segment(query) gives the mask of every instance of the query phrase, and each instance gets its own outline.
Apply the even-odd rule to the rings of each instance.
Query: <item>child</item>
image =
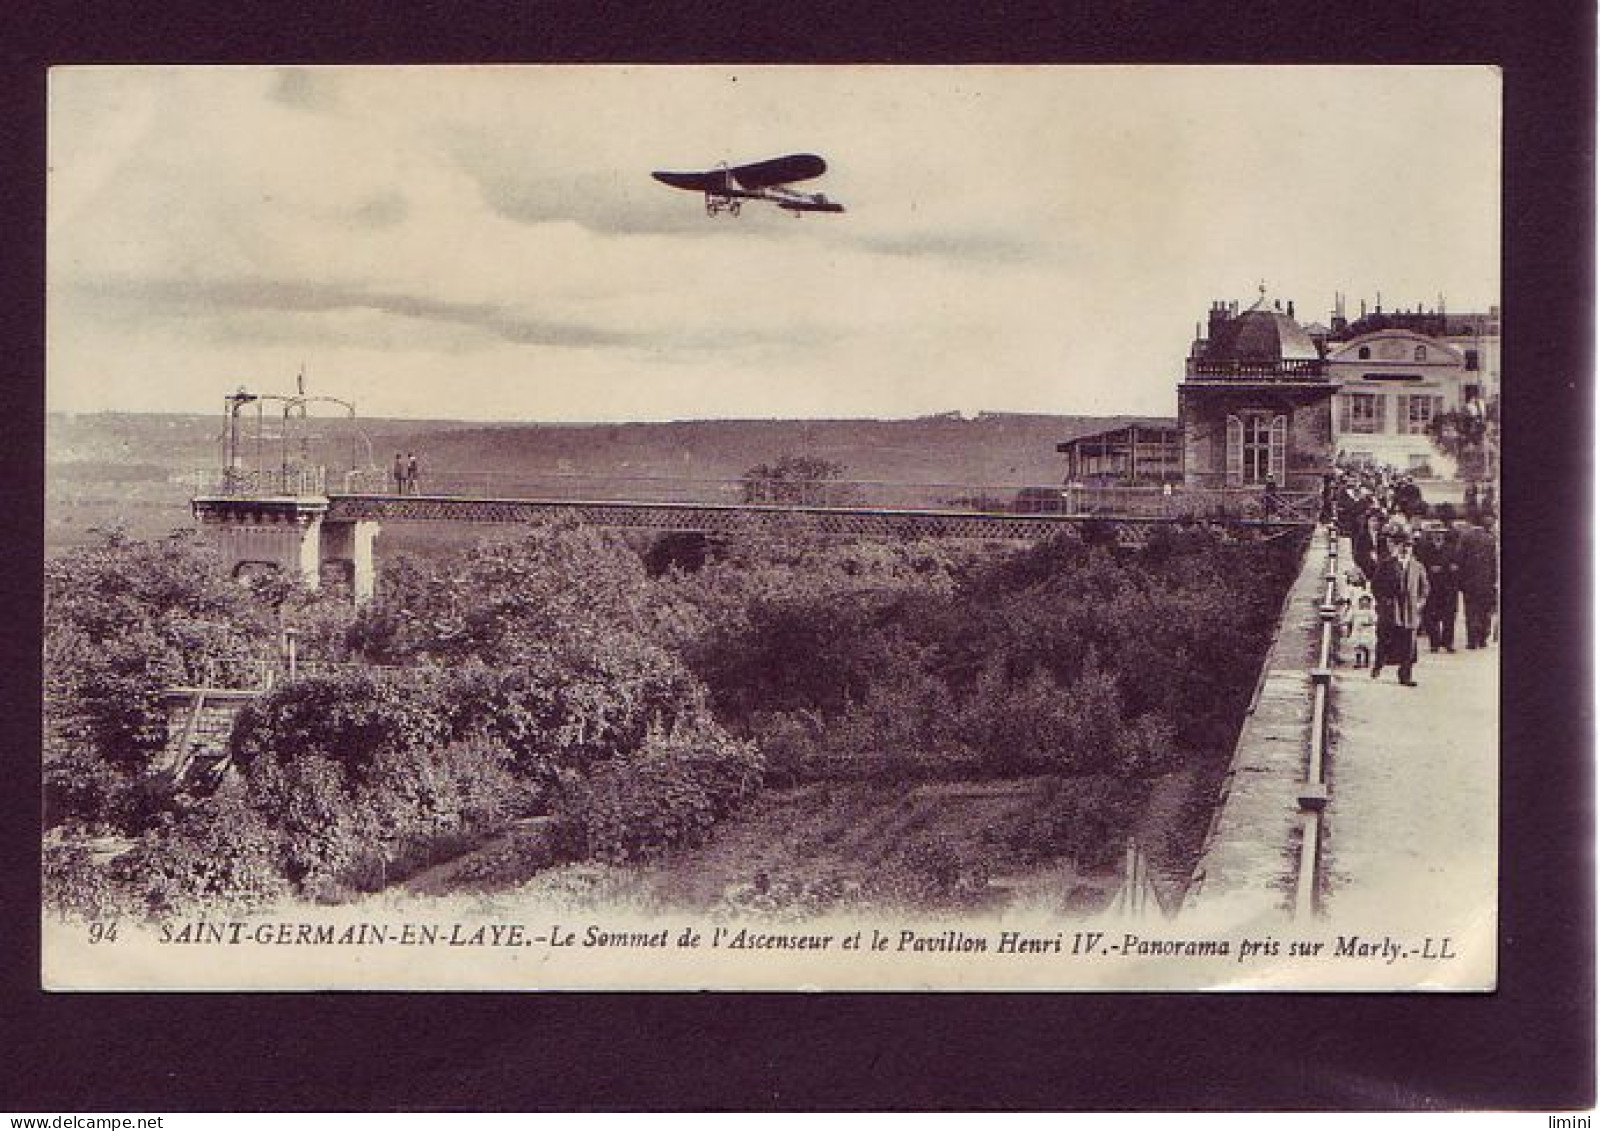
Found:
[[[1354,662],[1358,669],[1369,666],[1373,661],[1376,644],[1377,618],[1372,596],[1364,591],[1357,599],[1355,608],[1350,612],[1347,624],[1347,634],[1354,652]]]

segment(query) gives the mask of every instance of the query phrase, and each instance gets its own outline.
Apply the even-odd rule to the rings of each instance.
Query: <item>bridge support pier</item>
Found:
[[[322,496],[283,496],[260,498],[215,496],[195,498],[192,511],[213,546],[220,552],[230,573],[238,579],[257,571],[278,571],[310,589],[318,589],[325,577],[340,573],[349,584],[357,604],[370,599],[377,589],[374,544],[380,524],[372,518],[328,519],[329,500]]]
[[[325,576],[332,569],[338,569],[347,579],[356,605],[364,604],[374,596],[376,589],[376,569],[374,545],[381,526],[377,521],[368,519],[341,521],[324,517],[320,530],[320,563]]]

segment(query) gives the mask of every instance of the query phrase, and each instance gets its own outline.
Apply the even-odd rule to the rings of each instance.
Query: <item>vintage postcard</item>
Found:
[[[106,67],[58,67],[49,85],[43,971],[46,989],[1263,990],[1489,991],[1496,986],[1498,842],[1501,74],[1486,67]]]

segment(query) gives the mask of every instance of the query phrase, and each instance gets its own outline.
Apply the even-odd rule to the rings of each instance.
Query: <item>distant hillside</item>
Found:
[[[1063,462],[1054,445],[1078,435],[1113,427],[1134,418],[991,414],[967,420],[954,414],[905,420],[732,420],[597,424],[494,424],[376,419],[360,422],[361,444],[377,467],[386,469],[396,451],[416,452],[426,474],[489,472],[510,476],[559,474],[714,479],[738,477],[750,467],[789,454],[804,454],[844,464],[848,478],[905,482],[1013,485],[1054,483],[1062,479]],[[121,525],[134,537],[151,537],[189,523],[188,502],[193,472],[220,464],[221,415],[111,414],[52,414],[47,418],[46,547],[52,551],[86,540],[92,529]],[[328,449],[329,466],[342,466],[351,450],[348,440]]]
[[[553,473],[735,479],[751,467],[787,454],[804,454],[844,464],[847,478],[892,481],[1014,484],[1055,482],[1061,478],[1063,460],[1054,445],[1073,436],[1115,426],[1117,418],[1007,415],[994,414],[972,419],[937,417],[898,421],[864,420],[790,421],[743,420],[591,425],[572,427],[522,425],[442,430],[413,437],[425,466],[439,472],[480,471],[531,474]]]

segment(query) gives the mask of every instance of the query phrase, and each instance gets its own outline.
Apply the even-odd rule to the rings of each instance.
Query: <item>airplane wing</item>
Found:
[[[748,190],[766,188],[810,179],[822,175],[826,170],[826,164],[821,157],[810,154],[794,154],[765,161],[735,167],[728,171],[741,187]]]
[[[672,187],[694,191],[718,190],[727,187],[728,175],[727,171],[721,169],[707,172],[653,172],[652,177],[662,183]]]

